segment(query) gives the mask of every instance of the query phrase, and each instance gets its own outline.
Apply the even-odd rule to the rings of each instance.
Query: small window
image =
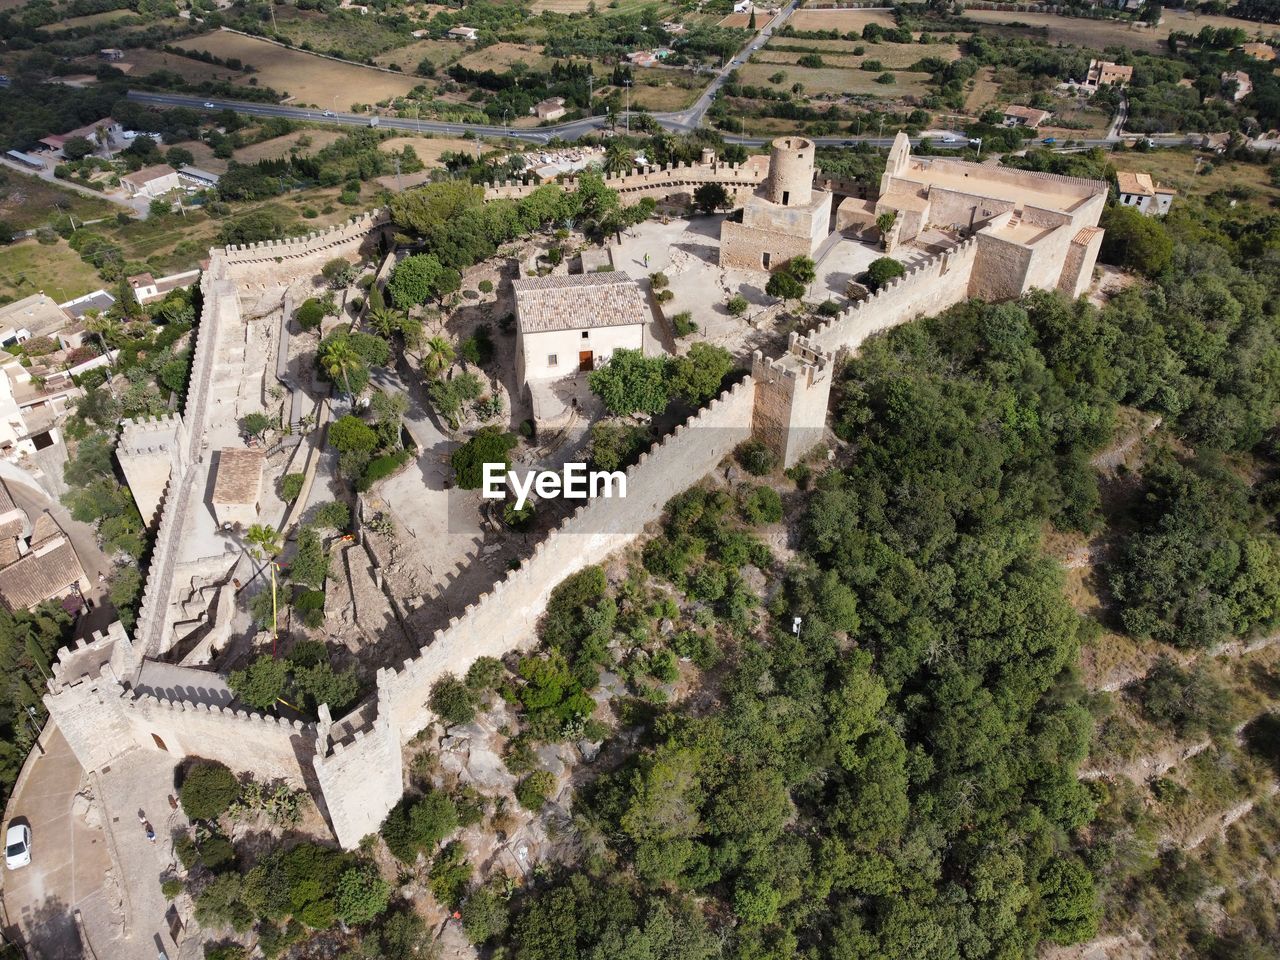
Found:
[[[558,366],[558,359],[556,354],[549,354],[547,361],[548,366]]]
[[[589,336],[589,331],[584,330],[581,335],[583,339],[587,339]]]
[[[789,191],[784,191],[782,197],[782,205],[787,206],[789,203]]]

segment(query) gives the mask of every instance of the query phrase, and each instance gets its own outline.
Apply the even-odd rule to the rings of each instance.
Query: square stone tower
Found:
[[[186,427],[180,414],[171,414],[152,419],[124,420],[115,454],[143,519],[148,528],[153,525],[166,489],[172,477],[180,477],[187,469],[189,445]]]
[[[768,445],[781,459],[784,467],[792,466],[821,441],[824,434],[832,379],[833,359],[805,338],[793,332],[790,336],[787,353],[777,359],[766,359],[760,351],[754,352],[752,372],[755,388],[753,416],[753,436]]]

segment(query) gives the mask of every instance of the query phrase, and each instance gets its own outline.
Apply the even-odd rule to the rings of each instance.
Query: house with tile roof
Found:
[[[643,349],[645,323],[653,318],[644,296],[635,281],[621,271],[575,275],[557,275],[512,281],[518,327],[517,372],[521,385],[561,379],[588,372],[607,361],[617,349]]]
[[[1149,174],[1122,171],[1117,173],[1118,192],[1121,205],[1131,207],[1146,215],[1165,215],[1171,206],[1176,191],[1155,182]]]
[[[257,522],[262,490],[262,480],[265,455],[261,450],[242,448],[224,448],[219,455],[215,482],[211,502],[217,523],[222,527],[246,527]]]
[[[42,512],[32,526],[31,532],[24,542],[21,533],[27,516],[13,502],[7,488],[0,499],[0,602],[10,613],[31,609],[46,601],[61,601],[68,610],[78,612],[85,610],[84,594],[90,589],[90,583],[71,542],[49,512]]]

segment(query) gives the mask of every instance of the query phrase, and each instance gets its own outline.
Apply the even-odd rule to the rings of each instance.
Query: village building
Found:
[[[1117,180],[1120,204],[1134,208],[1146,215],[1165,215],[1170,208],[1177,191],[1154,182],[1149,173],[1117,172]]]
[[[116,301],[114,296],[103,288],[59,305],[66,314],[74,320],[81,320],[91,311],[101,314],[110,309]]]
[[[78,613],[85,609],[84,595],[90,588],[89,580],[69,539],[46,510],[35,521],[28,536],[24,537],[27,518],[25,513],[16,507],[7,488],[0,484],[0,605],[10,612],[29,610],[48,600],[61,601],[69,611]]]
[[[618,271],[575,275],[557,275],[516,280],[511,283],[515,298],[518,336],[516,361],[518,383],[529,390],[535,409],[535,417],[545,421],[548,408],[546,387],[552,382],[589,372],[608,361],[617,349],[643,350],[645,324],[653,318],[641,290],[627,274]]]
[[[89,140],[97,150],[111,152],[125,140],[123,126],[112,118],[108,117],[99,121],[59,134],[50,134],[39,141],[46,151],[57,157],[63,157],[62,149],[67,141],[79,137]]]
[[[1241,48],[1243,53],[1255,59],[1269,62],[1277,60],[1277,53],[1275,48],[1268,43],[1260,42],[1251,42],[1243,44]]]
[[[216,521],[220,527],[246,527],[257,522],[262,491],[262,480],[265,455],[259,450],[240,448],[224,448],[219,455],[216,477],[211,501]]]
[[[1253,85],[1248,73],[1241,71],[1227,71],[1220,74],[1220,80],[1223,92],[1234,102],[1239,102],[1251,94],[1253,90]]]
[[[796,256],[813,256],[830,232],[832,193],[813,186],[815,147],[813,141],[801,137],[789,136],[774,140],[771,147],[768,178],[746,201],[740,214],[735,213],[721,225],[719,261],[722,267],[770,271],[777,269]]]
[[[1010,105],[1003,108],[1002,120],[1005,126],[1013,127],[1020,126],[1035,130],[1050,119],[1051,112],[1021,105]]]
[[[467,42],[478,40],[478,29],[473,27],[465,26],[457,26],[450,29],[447,34],[449,39]]]
[[[130,197],[159,198],[174,190],[179,189],[181,185],[177,171],[167,164],[158,164],[142,168],[135,172],[121,177],[121,182]]]
[[[59,305],[44,293],[37,293],[0,307],[0,345],[8,347],[35,337],[51,337],[71,322],[71,316]]]
[[[551,97],[538,102],[530,111],[540,120],[556,120],[562,118],[567,113],[565,97]]]
[[[98,51],[99,59],[110,62],[121,61],[125,59],[125,51],[118,48],[103,48]]]
[[[1125,87],[1132,81],[1134,68],[1130,65],[1120,65],[1110,61],[1093,59],[1090,63],[1084,86],[1095,88],[1103,86],[1114,86]]]

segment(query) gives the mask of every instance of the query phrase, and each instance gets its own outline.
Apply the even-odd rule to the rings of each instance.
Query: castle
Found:
[[[868,297],[802,335],[792,334],[782,357],[754,355],[751,373],[654,446],[628,472],[628,499],[588,502],[547,535],[530,556],[424,643],[416,657],[378,670],[374,694],[339,719],[322,707],[318,723],[289,722],[232,708],[230,692],[218,674],[172,660],[180,628],[204,616],[199,605],[213,603],[199,577],[236,562],[228,556],[184,558],[179,546],[211,467],[207,426],[219,403],[232,414],[235,397],[222,392],[222,370],[244,363],[244,326],[236,287],[278,271],[318,271],[322,260],[349,252],[383,229],[386,214],[367,215],[339,228],[290,241],[213,250],[201,286],[204,303],[186,411],[152,425],[127,424],[121,442],[123,467],[131,483],[146,472],[140,495],[158,519],[156,546],[133,638],[118,623],[86,644],[60,652],[44,703],[86,771],[95,770],[134,748],[208,757],[261,776],[282,778],[310,790],[341,846],[351,848],[376,829],[403,794],[402,747],[435,720],[428,705],[431,687],[445,675],[461,676],[476,659],[535,647],[536,624],[554,587],[566,577],[632,543],[672,497],[709,474],[744,440],[757,436],[790,467],[822,440],[836,359],[853,351],[870,335],[978,296],[1016,296],[1035,286],[1078,295],[1088,283],[1101,234],[1096,225],[1106,196],[1106,184],[911,156],[906,138],[898,136],[874,207],[897,214],[888,244],[913,242],[941,224],[953,234],[934,253]],[[811,143],[792,137],[775,142],[771,170],[678,168],[628,175],[635,188],[624,198],[724,177],[755,213],[729,229],[729,256],[760,270],[811,246],[835,205],[833,194],[816,187]],[[519,194],[516,187],[486,190],[486,196]],[[228,594],[212,592],[220,606]]]

